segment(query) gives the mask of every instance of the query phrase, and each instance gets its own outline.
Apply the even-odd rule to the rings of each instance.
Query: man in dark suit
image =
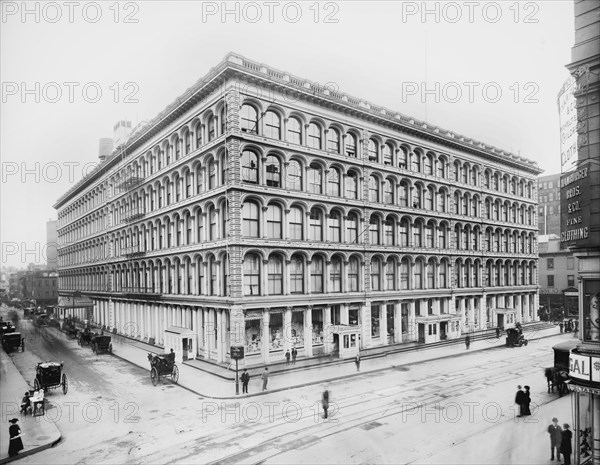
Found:
[[[572,445],[571,443],[572,439],[572,433],[569,428],[571,427],[567,423],[563,424],[563,428],[560,447],[560,451],[563,455],[564,465],[571,465],[571,461]]]
[[[556,457],[557,461],[560,461],[560,449],[562,437],[562,428],[558,424],[558,420],[556,417],[552,419],[552,424],[548,426],[547,430],[550,436],[551,444],[551,459],[549,460],[554,460],[554,453],[556,448]]]
[[[245,368],[241,376],[242,386],[242,393],[248,393],[248,385],[250,378],[249,374]]]
[[[526,402],[526,396],[520,385],[519,384],[518,389],[518,390],[515,397],[515,402],[519,407],[519,413],[516,417],[522,417],[524,412],[524,405]]]

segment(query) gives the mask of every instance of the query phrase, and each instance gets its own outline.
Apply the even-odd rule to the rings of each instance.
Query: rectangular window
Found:
[[[567,269],[570,270],[574,270],[574,257],[567,257]]]
[[[575,285],[575,276],[573,275],[567,275],[567,286],[572,287],[576,286]]]
[[[548,283],[548,287],[554,287],[554,275],[548,275],[547,277]]]
[[[554,258],[548,258],[547,261],[547,269],[554,269]]]
[[[371,337],[375,338],[380,337],[380,319],[381,309],[379,305],[371,305]]]
[[[358,265],[358,260],[352,260],[349,262],[348,273],[348,291],[352,292],[356,292],[359,290],[358,283],[359,274]]]

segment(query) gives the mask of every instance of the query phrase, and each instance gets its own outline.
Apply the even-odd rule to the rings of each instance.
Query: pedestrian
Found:
[[[556,457],[557,461],[560,461],[560,450],[562,438],[562,428],[558,424],[558,420],[555,416],[552,420],[552,424],[548,426],[547,430],[550,436],[551,446],[551,459],[549,460],[554,460],[555,451],[556,449]]]
[[[559,325],[561,335],[563,332],[564,326],[562,320]]]
[[[10,435],[9,444],[9,450],[8,452],[10,458],[17,455],[19,451],[23,450],[24,447],[20,436],[21,432],[19,425],[17,425],[18,419],[14,418],[8,421],[12,424],[9,427],[9,437]]]
[[[564,465],[571,465],[571,458],[570,456],[572,452],[572,447],[571,443],[572,437],[572,433],[569,428],[571,428],[567,423],[563,424],[563,428],[560,446],[560,451],[563,455]]]
[[[525,400],[526,400],[524,391],[523,391],[521,386],[519,384],[518,389],[518,390],[515,397],[515,402],[519,407],[519,413],[516,417],[521,417],[523,416]]]
[[[329,391],[325,390],[322,395],[322,406],[324,413],[323,418],[326,419],[328,418],[329,398]]]
[[[290,353],[289,349],[288,349],[285,354],[286,361],[286,365],[289,365],[290,363]]]
[[[269,372],[267,367],[265,367],[264,371],[262,374],[263,387],[263,391],[267,390],[268,379],[269,377]]]
[[[497,327],[496,330],[496,338],[500,338],[500,327]]]
[[[470,337],[468,334],[465,338],[465,343],[467,351],[468,350],[470,346]]]
[[[360,361],[361,363],[360,355],[358,352],[355,359],[355,363],[357,371],[360,371]]]
[[[241,376],[242,386],[242,393],[248,393],[248,385],[250,378],[250,376],[245,367]]]
[[[523,407],[523,415],[531,415],[530,406],[531,401],[530,390],[530,386],[524,385],[525,391],[525,395]]]
[[[292,354],[292,364],[295,365],[296,361],[297,354],[298,352],[295,346],[292,349],[291,356]]]

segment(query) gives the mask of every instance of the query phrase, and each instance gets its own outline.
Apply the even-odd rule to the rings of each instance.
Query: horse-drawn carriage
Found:
[[[112,354],[112,346],[111,337],[103,334],[98,334],[100,335],[95,334],[91,340],[91,347],[93,352],[97,355],[101,353],[107,353]]]
[[[21,333],[17,332],[11,332],[7,333],[2,333],[1,338],[2,346],[6,353],[8,353],[14,350],[19,350],[19,347],[23,353],[24,351],[24,337],[22,337]]]
[[[65,319],[64,323],[63,321],[62,329],[70,339],[74,339],[77,338],[78,334],[78,330],[75,324],[72,320],[68,319]]]
[[[175,363],[175,358],[173,353],[165,355],[161,355],[150,353],[148,353],[148,359],[151,366],[150,373],[151,381],[154,386],[158,384],[160,377],[170,376],[173,382],[177,383],[179,378],[179,371],[177,366]]]
[[[517,346],[520,347],[528,344],[528,340],[523,336],[521,327],[516,327],[514,328],[508,328],[506,331],[507,335],[506,340],[506,347],[513,347]]]
[[[36,369],[36,377],[34,380],[34,389],[37,391],[43,388],[45,392],[51,389],[56,389],[62,387],[63,394],[66,394],[68,390],[68,383],[66,374],[63,371],[63,364],[55,362],[38,362]]]
[[[554,366],[545,368],[544,373],[547,380],[548,392],[554,393],[555,387],[560,397],[567,392],[567,387],[566,383],[569,379],[569,358],[571,349],[575,348],[579,342],[579,340],[569,340],[557,344],[553,346],[554,354]]]
[[[87,345],[91,345],[92,339],[94,335],[88,327],[87,327],[80,331],[79,330],[77,336],[79,345],[82,346]]]

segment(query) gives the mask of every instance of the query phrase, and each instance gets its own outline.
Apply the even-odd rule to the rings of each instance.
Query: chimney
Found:
[[[99,157],[100,161],[104,161],[112,152],[114,147],[114,143],[112,138],[102,138],[100,139],[99,140]]]
[[[131,121],[125,120],[121,120],[115,124],[114,129],[114,145],[117,147],[126,142],[130,134],[132,129],[132,125]]]

